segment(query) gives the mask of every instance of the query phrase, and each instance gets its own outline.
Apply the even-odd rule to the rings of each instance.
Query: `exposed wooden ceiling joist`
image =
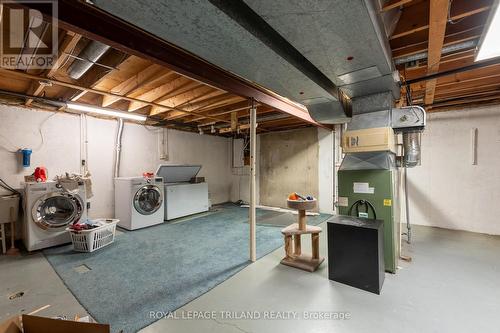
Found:
[[[414,0],[388,0],[390,1],[386,1],[382,8],[382,12],[388,11],[393,9],[398,8],[406,4],[408,4],[412,2]]]
[[[407,8],[403,12],[396,28],[390,38],[390,39],[394,39],[402,37],[421,31],[429,29],[429,18],[428,13],[430,9],[429,4],[429,1],[423,1]],[[450,14],[449,20],[453,21],[457,21],[469,16],[484,12],[489,10],[492,4],[492,0],[454,0],[449,12]],[[448,9],[446,13],[448,21]]]
[[[441,52],[443,45],[446,28],[449,5],[449,0],[434,0],[430,2],[429,25],[429,36],[428,59],[427,57],[428,66],[427,75],[438,72],[441,56]],[[429,105],[433,103],[436,84],[436,80],[430,80],[426,82],[426,90],[424,100],[425,104]]]
[[[46,71],[45,75],[49,78],[52,78],[56,72],[67,58],[67,55],[74,49],[76,45],[81,39],[81,35],[73,33],[67,33],[62,43],[59,47],[58,55],[53,67]],[[27,94],[35,96],[39,96],[42,92],[45,86],[40,83],[40,81],[33,81],[32,85],[30,89]],[[27,99],[25,105],[29,106],[34,101],[31,99]]]
[[[138,92],[139,89],[144,89],[144,85],[145,86],[163,78],[167,75],[172,74],[170,70],[163,68],[160,65],[152,64],[145,69],[133,75],[110,90],[117,95],[126,95],[132,97],[133,94],[140,95]],[[117,96],[106,96],[102,102],[102,106],[105,107],[109,106],[121,98]]]
[[[52,79],[46,79],[43,77],[22,72],[0,68],[0,74],[3,74],[7,76],[13,76],[22,77],[35,80],[45,80],[50,83],[61,86],[79,90],[83,90],[94,93],[99,95],[111,97],[117,97],[128,101],[132,101],[145,102],[131,97],[118,95],[118,94],[106,91],[98,90],[98,89],[82,87],[74,84]],[[218,121],[227,122],[231,122],[224,119],[216,117],[208,116],[195,112],[182,110],[182,112],[190,113],[194,115],[202,116]],[[165,107],[155,103],[149,102],[147,104],[152,106]],[[180,111],[175,108],[171,108],[172,111]]]

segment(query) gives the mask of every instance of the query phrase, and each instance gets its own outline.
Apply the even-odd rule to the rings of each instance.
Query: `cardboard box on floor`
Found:
[[[67,332],[76,333],[110,333],[110,328],[108,324],[102,324],[81,322],[68,320],[62,320],[42,317],[29,315],[24,315],[20,316],[16,316],[6,320],[0,324],[0,333],[69,333]]]

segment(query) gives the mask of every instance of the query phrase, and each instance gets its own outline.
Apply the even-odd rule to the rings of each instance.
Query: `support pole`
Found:
[[[256,259],[256,125],[256,111],[255,102],[252,97],[251,102],[252,104],[250,110],[250,200],[249,215],[250,237],[250,260],[255,263]]]

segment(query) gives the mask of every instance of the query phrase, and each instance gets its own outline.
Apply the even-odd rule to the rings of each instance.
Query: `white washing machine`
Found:
[[[25,206],[23,236],[24,244],[28,251],[32,251],[57,245],[68,243],[71,241],[69,233],[65,229],[69,225],[77,221],[87,219],[85,186],[83,182],[78,186],[78,190],[69,192],[60,187],[55,181],[49,181],[42,183],[25,183]]]
[[[164,198],[163,179],[160,177],[149,178],[139,177],[120,177],[114,179],[115,189],[115,218],[119,219],[119,226],[128,230],[133,230],[155,225],[159,224],[164,222]]]

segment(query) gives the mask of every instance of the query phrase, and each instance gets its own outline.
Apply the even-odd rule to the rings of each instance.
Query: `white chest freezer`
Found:
[[[160,165],[156,171],[156,175],[163,178],[164,184],[164,198],[165,202],[164,207],[165,210],[164,219],[169,220],[207,211],[209,210],[208,189],[208,185],[206,182],[196,183],[190,183],[191,179],[195,178],[202,166],[200,165]]]

